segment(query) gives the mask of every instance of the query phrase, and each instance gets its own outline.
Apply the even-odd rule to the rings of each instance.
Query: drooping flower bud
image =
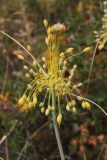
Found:
[[[47,28],[48,26],[48,22],[45,18],[43,21],[44,26]]]
[[[16,56],[19,58],[17,59],[24,60],[24,56],[20,54]]]
[[[83,49],[83,53],[89,52],[91,49],[91,47],[87,47]]]
[[[57,121],[59,128],[62,122],[62,114],[60,113],[57,117]]]

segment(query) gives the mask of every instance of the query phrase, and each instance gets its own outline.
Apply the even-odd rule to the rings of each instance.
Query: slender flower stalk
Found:
[[[55,132],[56,137],[59,150],[60,154],[61,160],[65,160],[64,154],[62,146],[60,137],[58,128],[56,118],[56,110],[54,109],[53,113],[52,111],[53,121]],[[56,98],[55,93],[53,88],[52,91],[52,106],[55,106],[56,109],[56,101],[55,96]],[[60,124],[60,120],[59,118],[59,122]]]

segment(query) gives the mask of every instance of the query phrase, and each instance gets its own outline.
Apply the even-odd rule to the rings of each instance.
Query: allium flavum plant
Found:
[[[57,122],[59,127],[62,121],[62,114],[60,102],[63,97],[65,97],[66,105],[66,110],[68,111],[72,110],[72,112],[76,112],[76,103],[75,99],[77,99],[82,102],[82,107],[85,109],[90,109],[90,105],[89,102],[82,100],[82,95],[79,90],[79,87],[81,87],[82,83],[75,84],[73,81],[73,77],[77,68],[77,65],[74,65],[70,70],[67,66],[67,61],[71,56],[73,53],[74,48],[69,48],[64,52],[60,52],[60,39],[63,34],[65,31],[65,26],[62,24],[58,23],[54,25],[50,26],[48,26],[48,24],[47,19],[43,21],[45,27],[46,27],[47,36],[45,40],[48,50],[48,54],[46,57],[42,57],[41,60],[41,65],[37,62],[35,58],[33,57],[34,60],[31,65],[32,69],[29,68],[29,66],[24,66],[24,68],[28,73],[25,75],[28,77],[33,77],[33,78],[30,84],[28,84],[27,88],[24,93],[22,97],[20,98],[18,103],[21,111],[25,111],[25,112],[30,110],[36,106],[38,101],[38,97],[44,90],[45,92],[44,100],[39,105],[41,109],[41,112],[48,116],[51,111],[57,110],[58,114],[57,115]],[[53,97],[53,93],[57,100],[58,101],[56,109],[52,102]],[[78,53],[79,54],[88,52],[90,49],[90,47],[86,47],[82,52]],[[65,71],[69,70],[69,75],[67,78],[65,75]],[[18,55],[18,58],[24,60],[24,58],[22,55]],[[30,46],[28,46],[27,49],[30,50]]]
[[[104,16],[102,18],[102,29],[101,30],[97,32],[98,31],[94,31],[94,32],[96,39],[97,43],[99,43],[99,46],[98,47],[100,50],[104,48],[105,44],[107,41],[107,1],[105,1],[103,2],[104,12]]]
[[[77,56],[83,53],[84,54],[91,50],[91,48],[87,47],[80,52],[76,54],[74,54],[74,48],[68,48],[65,52],[61,52],[60,50],[60,46],[61,38],[62,37],[64,33],[66,28],[65,28],[64,24],[57,23],[57,24],[50,26],[48,25],[48,21],[45,19],[43,22],[46,29],[47,35],[45,41],[48,49],[48,53],[46,57],[42,57],[40,63],[38,63],[37,59],[30,53],[32,49],[28,44],[27,49],[23,46],[16,40],[6,33],[2,31],[0,31],[0,32],[8,37],[16,43],[28,53],[32,59],[32,63],[26,59],[23,55],[19,54],[18,53],[18,58],[24,61],[28,64],[23,68],[26,70],[26,77],[32,79],[31,83],[27,85],[27,87],[24,93],[20,99],[19,98],[18,104],[22,112],[27,112],[38,106],[40,107],[42,114],[43,112],[47,116],[51,113],[52,113],[53,121],[54,128],[60,154],[61,158],[61,160],[65,160],[65,159],[58,129],[58,125],[60,128],[60,126],[62,122],[62,115],[61,100],[65,98],[65,107],[67,111],[77,112],[76,111],[77,109],[76,100],[80,101],[82,108],[87,109],[89,110],[91,106],[89,102],[90,102],[95,105],[107,116],[107,113],[98,105],[94,102],[88,99],[83,97],[80,91],[79,87],[81,87],[82,83],[79,83],[75,84],[74,80],[74,76],[76,69],[77,71],[77,67],[76,63],[72,68],[69,68],[68,61],[68,59],[72,59],[75,56]],[[44,94],[45,93],[44,99],[39,105],[38,102],[38,98],[40,94]],[[65,75],[66,71],[68,72],[68,76]]]

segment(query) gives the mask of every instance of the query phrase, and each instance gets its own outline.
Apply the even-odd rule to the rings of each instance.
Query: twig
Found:
[[[5,135],[4,134],[0,141],[0,146],[5,140],[5,138],[6,140],[9,135],[10,137],[10,135],[13,131],[16,126],[16,125],[18,122],[17,120],[10,129],[8,133]]]
[[[9,152],[10,154],[19,155],[19,152],[17,152],[13,150],[9,150]],[[28,157],[23,154],[21,154],[21,158],[23,158],[23,160],[30,160]],[[0,150],[0,153],[4,153],[5,149],[5,148],[2,147]],[[5,159],[0,159],[0,160],[4,160]],[[1,157],[0,156],[0,158],[1,158]]]
[[[0,159],[0,160],[4,160],[1,156]]]
[[[105,146],[105,149],[104,160],[107,160],[107,150]]]
[[[87,160],[85,152],[83,152],[83,159],[86,160]]]
[[[5,150],[6,156],[6,160],[9,160],[9,156],[8,145],[8,139],[6,137],[5,142]]]
[[[96,53],[99,45],[99,41],[98,41],[95,47],[93,55],[92,60],[89,71],[88,79],[87,88],[87,94],[88,96],[89,87],[90,79],[93,65]]]
[[[100,152],[97,158],[97,160],[100,160],[101,157],[105,147],[105,144],[103,144],[101,148]]]
[[[19,155],[17,159],[18,160],[20,160],[22,154],[27,148],[30,142],[29,141],[33,139],[38,133],[39,132],[46,126],[50,123],[50,120],[44,124],[32,134],[29,138],[28,140],[27,138],[27,142],[26,140],[25,144],[21,150]]]

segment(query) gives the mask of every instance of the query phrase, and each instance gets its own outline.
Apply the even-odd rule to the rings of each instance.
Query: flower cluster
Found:
[[[107,41],[107,1],[105,1],[103,2],[104,10],[104,16],[102,18],[102,30],[98,32],[94,31],[94,32],[96,39],[97,43],[99,43],[99,48],[98,46],[99,50],[100,50],[104,48],[105,44]]]
[[[45,19],[43,23],[46,29],[47,35],[45,40],[48,50],[48,54],[46,57],[42,57],[40,63],[38,63],[36,59],[32,56],[33,60],[32,63],[28,62],[25,59],[22,55],[18,55],[18,59],[25,60],[29,65],[24,66],[25,71],[26,69],[26,75],[24,75],[28,78],[32,78],[32,80],[30,84],[28,84],[26,89],[24,93],[20,99],[19,99],[18,103],[21,111],[26,112],[37,106],[38,101],[38,96],[39,96],[41,92],[45,93],[44,100],[39,104],[38,105],[39,106],[42,113],[46,113],[45,114],[47,117],[52,111],[56,110],[58,114],[56,118],[58,125],[60,125],[62,121],[62,111],[61,107],[60,102],[64,98],[66,103],[65,107],[67,111],[77,112],[75,111],[77,110],[76,103],[76,99],[77,99],[82,102],[82,107],[85,109],[90,109],[90,105],[89,102],[83,100],[83,97],[79,89],[82,85],[82,83],[79,83],[75,84],[73,79],[75,73],[77,69],[77,65],[76,64],[71,67],[73,68],[68,68],[68,59],[71,58],[76,55],[90,51],[90,47],[88,47],[84,49],[80,52],[76,54],[73,53],[74,49],[75,48],[69,48],[65,51],[64,52],[60,52],[60,39],[66,29],[64,24],[57,23],[57,24],[50,26],[48,25],[48,21]],[[54,94],[57,99],[57,105],[55,106],[52,105],[52,92],[54,92]],[[27,50],[31,50],[29,46],[27,46]],[[65,75],[66,72],[68,72],[68,76]]]

